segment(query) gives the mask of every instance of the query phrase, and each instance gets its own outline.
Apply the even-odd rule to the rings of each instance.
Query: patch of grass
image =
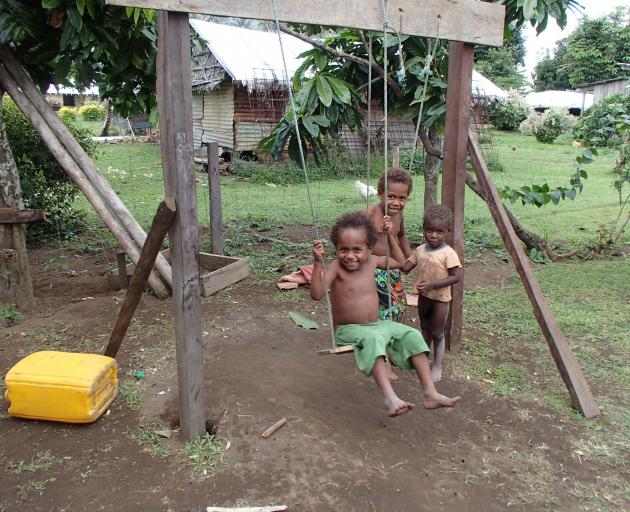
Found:
[[[207,433],[203,436],[198,437],[187,443],[182,450],[181,454],[185,462],[192,467],[192,474],[193,478],[205,478],[213,475],[219,467],[227,464],[225,457],[226,440]]]
[[[124,380],[120,380],[118,384],[118,398],[131,410],[138,410],[141,408],[144,398],[145,388],[142,383],[126,379]]]
[[[547,455],[549,448],[543,444],[529,449],[525,447],[525,451],[513,452],[510,457],[513,466],[512,470],[516,475],[522,485],[511,489],[513,493],[508,499],[507,506],[542,506],[551,511],[557,503],[554,493],[554,469]]]
[[[46,480],[30,481],[28,483],[18,486],[18,491],[17,496],[20,501],[26,501],[31,493],[36,493],[42,496],[49,480],[47,478]]]
[[[157,418],[151,421],[151,422],[140,425],[138,429],[127,433],[128,437],[133,440],[141,446],[144,452],[148,453],[153,457],[157,459],[166,459],[170,454],[167,448],[162,443],[159,437],[154,431],[164,429]]]
[[[23,318],[23,315],[16,308],[15,304],[11,304],[6,307],[0,311],[0,318],[2,318],[6,326],[11,326],[15,324]]]
[[[22,460],[8,464],[7,469],[15,474],[19,474],[25,472],[45,471],[51,468],[55,464],[59,463],[61,461],[48,450],[43,451],[39,449],[29,462]]]
[[[595,482],[586,482],[574,481],[572,489],[568,490],[570,495],[580,500],[582,510],[589,512],[627,512],[627,506],[630,499],[630,493],[627,480],[611,474],[602,474],[595,476]]]

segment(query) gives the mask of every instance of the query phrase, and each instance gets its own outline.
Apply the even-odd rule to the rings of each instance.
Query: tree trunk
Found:
[[[100,131],[99,136],[102,137],[107,136],[108,130],[111,123],[112,117],[112,108],[111,103],[108,99],[104,99],[105,109],[106,114],[105,115],[105,119]]]
[[[424,199],[424,211],[426,212],[427,208],[438,203],[438,179],[441,160],[438,158],[427,153],[425,163],[424,184],[425,182]],[[437,130],[434,126],[430,126],[428,133],[428,136],[431,146],[436,147],[441,147],[441,139]]]
[[[19,307],[27,307],[33,299],[33,289],[26,247],[26,235],[24,226],[19,224],[0,224],[0,309],[10,304],[14,304]],[[22,196],[18,172],[6,134],[5,125],[1,108],[4,91],[0,89],[0,207],[23,208]]]

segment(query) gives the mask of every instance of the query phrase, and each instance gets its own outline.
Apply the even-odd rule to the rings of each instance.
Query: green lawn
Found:
[[[510,206],[525,227],[566,249],[593,244],[596,240],[598,227],[612,223],[619,210],[618,197],[612,186],[611,170],[616,156],[614,151],[603,150],[593,164],[586,167],[589,174],[582,194],[573,201],[565,201],[557,205],[550,204],[540,208],[515,204]],[[156,144],[103,144],[96,163],[142,225],[147,226],[163,193],[160,149]],[[568,137],[553,145],[540,144],[532,137],[495,132],[494,150],[505,172],[493,172],[493,178],[498,186],[509,185],[513,187],[548,182],[551,187],[568,184],[574,158],[580,151],[572,147]],[[254,219],[259,222],[302,224],[312,224],[311,216],[304,184],[283,185],[256,183],[229,176],[222,176],[223,217],[227,222]],[[354,190],[355,175],[345,179],[311,180],[311,192],[319,227],[330,226],[341,212],[360,208],[366,203]],[[485,203],[466,189],[466,237],[469,242],[489,247],[499,247],[501,243]],[[423,185],[422,176],[414,176],[414,193],[406,211],[406,222],[413,238],[420,238]],[[199,224],[207,226],[209,216],[207,174],[197,173]],[[258,172],[270,173],[268,167],[260,165]],[[626,234],[621,242],[627,244],[630,240],[630,235]],[[379,175],[375,164],[372,177]]]

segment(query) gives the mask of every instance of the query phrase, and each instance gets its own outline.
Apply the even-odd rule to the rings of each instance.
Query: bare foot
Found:
[[[387,372],[387,376],[390,382],[397,382],[399,381],[399,377],[398,375],[393,368],[393,367],[390,363],[386,365]]]
[[[450,398],[436,392],[435,394],[429,395],[425,395],[423,404],[426,409],[432,409],[444,407],[452,407],[463,398],[461,396],[457,396],[453,398]]]
[[[442,377],[442,371],[441,367],[436,366],[432,364],[431,367],[430,371],[431,375],[431,378],[434,383],[440,381]]]
[[[397,397],[393,399],[385,399],[385,405],[388,412],[388,416],[393,417],[404,414],[415,407],[415,405],[411,403],[403,401]]]

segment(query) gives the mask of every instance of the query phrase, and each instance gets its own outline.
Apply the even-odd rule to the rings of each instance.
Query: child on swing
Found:
[[[423,222],[424,237],[426,242],[418,247],[410,256],[406,255],[395,236],[389,234],[388,239],[392,255],[401,265],[401,271],[408,272],[416,266],[415,287],[419,295],[418,310],[422,334],[429,345],[433,344],[433,358],[431,366],[431,377],[433,382],[441,381],[442,374],[442,361],[444,353],[444,332],[451,300],[451,286],[461,280],[461,264],[456,252],[445,243],[445,237],[451,231],[452,213],[446,205],[433,205],[426,211]],[[389,220],[385,219],[384,225],[392,224]]]
[[[408,171],[399,167],[391,167],[379,177],[377,191],[381,202],[370,206],[361,212],[371,218],[376,228],[377,236],[372,252],[376,256],[386,256],[388,239],[381,227],[385,216],[385,206],[387,206],[387,214],[391,221],[389,225],[389,236],[394,236],[405,257],[409,257],[412,253],[408,239],[405,233],[403,212],[412,189],[412,176]],[[375,277],[379,302],[379,318],[383,320],[388,319],[402,323],[406,306],[406,296],[400,271],[396,269],[390,270],[388,279],[387,270],[382,268],[376,268]],[[387,178],[387,195],[385,195],[385,182]],[[391,310],[389,305],[391,299]]]
[[[414,404],[400,399],[393,390],[386,368],[385,359],[388,354],[402,370],[415,370],[423,389],[423,406],[428,409],[454,406],[462,397],[449,398],[438,393],[431,378],[427,354],[429,350],[419,331],[403,324],[387,320],[379,320],[379,301],[374,278],[374,269],[387,267],[386,257],[372,255],[372,249],[376,244],[378,235],[371,219],[360,213],[348,213],[339,218],[332,229],[330,237],[338,256],[327,268],[324,281],[322,273],[322,263],[324,256],[324,247],[322,241],[314,241],[313,246],[314,269],[310,292],[312,300],[319,300],[330,290],[336,345],[353,345],[357,367],[367,376],[372,375],[384,396],[388,416],[398,416],[412,409]],[[390,259],[389,263],[392,268],[401,267],[397,261]]]

